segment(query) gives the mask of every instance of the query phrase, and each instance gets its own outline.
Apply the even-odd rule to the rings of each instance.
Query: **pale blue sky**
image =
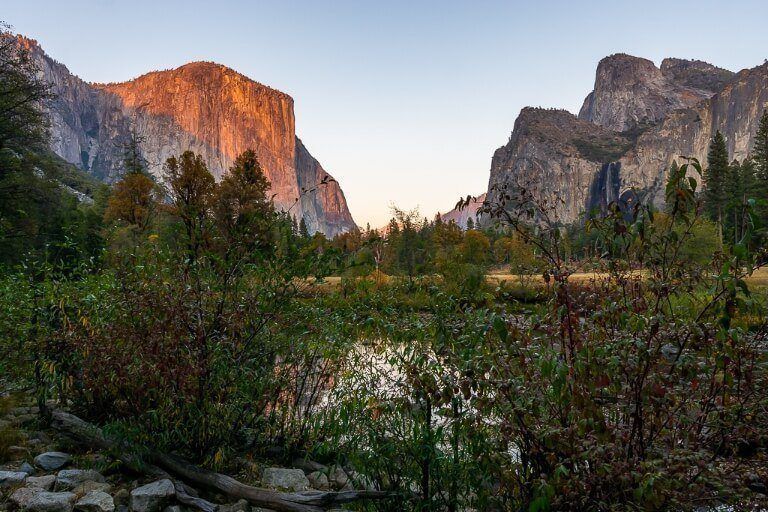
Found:
[[[312,153],[341,184],[357,223],[378,226],[388,221],[390,203],[405,208],[419,207],[426,216],[451,207],[459,196],[486,190],[492,152],[507,140],[519,110],[526,105],[560,107],[576,113],[593,83],[595,65],[604,56],[621,51],[659,61],[666,56],[702,59],[733,70],[760,64],[768,57],[767,0],[705,1],[463,1],[391,1],[99,0],[0,0],[0,18],[13,25],[16,31],[38,40],[46,51],[87,81],[122,81],[155,69],[171,68],[193,60],[211,60],[225,64],[258,81],[294,96],[298,133]]]

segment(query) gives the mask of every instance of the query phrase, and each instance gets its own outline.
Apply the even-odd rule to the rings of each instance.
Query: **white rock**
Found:
[[[27,487],[38,488],[47,491],[51,491],[55,485],[56,479],[56,475],[44,475],[46,476],[34,477],[32,476],[27,478],[26,483]]]
[[[105,480],[101,474],[93,470],[86,470],[73,469],[69,470],[62,470],[57,473],[56,486],[56,490],[71,490],[83,483],[88,481],[99,482],[104,482]]]
[[[72,459],[70,455],[62,452],[47,452],[39,455],[34,458],[34,464],[45,471],[55,471],[64,467],[70,463]]]
[[[21,508],[25,508],[30,499],[34,496],[45,490],[38,487],[23,487],[16,490],[10,497],[10,501],[14,503],[17,507]]]
[[[88,493],[79,500],[77,502],[74,507],[76,510],[84,512],[113,512],[115,509],[114,499],[104,491],[95,490]]]
[[[131,491],[130,502],[130,508],[135,512],[158,512],[164,508],[175,494],[175,489],[173,483],[168,479],[163,479],[140,487]]]
[[[24,472],[10,471],[0,471],[0,487],[8,487],[15,486],[23,484],[28,475]]]
[[[283,489],[295,491],[302,491],[309,488],[310,483],[304,473],[301,469],[273,468],[265,468],[262,477],[262,483],[267,486],[278,489]]]
[[[76,497],[73,493],[67,492],[51,492],[40,490],[30,497],[23,508],[28,512],[71,512]]]

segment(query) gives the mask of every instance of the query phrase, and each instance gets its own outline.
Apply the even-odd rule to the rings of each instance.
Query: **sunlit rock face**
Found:
[[[595,90],[589,94],[577,118],[565,111],[527,108],[520,113],[508,143],[496,151],[492,159],[488,196],[491,202],[498,201],[498,184],[519,183],[533,190],[550,205],[556,219],[564,223],[578,221],[587,210],[634,189],[633,196],[664,205],[664,188],[670,164],[682,156],[696,157],[704,164],[710,140],[719,129],[725,136],[731,158],[743,159],[749,154],[760,117],[768,105],[768,64],[734,73],[700,61],[665,59],[659,69],[650,61],[626,55],[615,55],[601,60],[596,75]]]
[[[127,82],[108,84],[89,84],[72,75],[65,66],[48,57],[35,42],[20,37],[20,43],[29,47],[44,77],[51,85],[56,97],[50,104],[52,149],[63,158],[109,182],[119,179],[122,171],[122,148],[133,129],[142,138],[141,149],[152,174],[162,178],[165,159],[189,149],[201,154],[215,176],[220,179],[238,155],[247,149],[255,150],[270,182],[276,205],[299,219],[303,218],[311,232],[320,231],[330,236],[352,229],[355,225],[339,185],[327,174],[296,137],[293,99],[286,94],[258,83],[222,65],[206,62],[191,63],[172,70],[152,72]]]

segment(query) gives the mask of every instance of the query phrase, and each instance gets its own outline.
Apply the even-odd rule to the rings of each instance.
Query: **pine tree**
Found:
[[[122,145],[123,157],[123,162],[126,174],[143,174],[147,175],[147,163],[141,151],[141,144],[144,142],[145,138],[141,136],[133,129],[132,129],[127,142]]]
[[[704,206],[706,215],[713,221],[718,224],[719,235],[722,243],[723,216],[728,202],[726,186],[728,178],[729,169],[728,152],[725,139],[718,130],[710,145],[708,155],[708,166],[704,174],[705,187],[704,196]]]
[[[474,221],[472,217],[468,217],[466,222],[466,226],[467,230],[473,230],[474,228]]]
[[[759,220],[762,225],[768,225],[768,110],[764,110],[755,137],[752,154],[752,158],[754,163],[755,175],[754,191],[756,203],[756,213]]]
[[[764,110],[761,118],[758,127],[755,137],[752,155],[758,176],[762,180],[768,182],[768,110]]]
[[[302,239],[307,240],[310,238],[310,234],[305,220],[302,216],[302,218],[299,223],[299,234]]]

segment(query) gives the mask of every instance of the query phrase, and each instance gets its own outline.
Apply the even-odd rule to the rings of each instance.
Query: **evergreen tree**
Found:
[[[756,203],[756,213],[762,225],[768,225],[768,110],[764,110],[755,137],[752,153],[752,157],[754,164],[755,176],[754,191]]]
[[[141,151],[141,145],[145,139],[132,129],[127,142],[122,145],[123,155],[123,163],[126,174],[143,174],[148,175],[147,168],[147,163]]]
[[[722,240],[723,217],[728,203],[727,192],[727,185],[729,170],[728,152],[725,139],[719,130],[710,144],[708,155],[708,166],[704,174],[704,179],[706,187],[704,193],[704,206],[706,215],[713,221],[717,223],[721,241]]]
[[[473,230],[474,228],[474,222],[472,217],[468,217],[466,222],[466,226],[467,230]]]
[[[310,234],[305,220],[302,216],[302,218],[299,223],[299,235],[302,239],[307,240],[310,238]]]
[[[752,155],[758,177],[764,182],[768,182],[768,110],[764,110],[758,126],[755,138]]]

